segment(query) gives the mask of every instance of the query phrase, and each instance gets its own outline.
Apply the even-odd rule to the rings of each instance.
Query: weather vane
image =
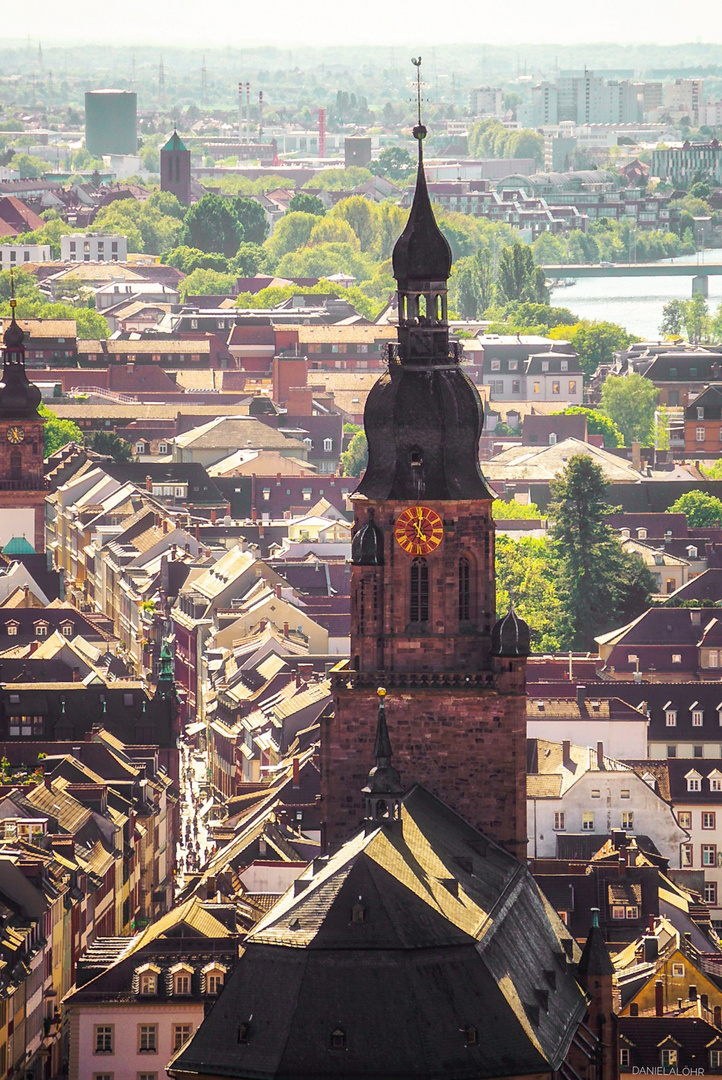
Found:
[[[416,58],[412,57],[411,60],[412,64],[416,67],[417,73],[416,79],[417,83],[417,99],[418,121],[418,126],[422,127],[421,108],[421,89],[420,68],[422,60],[421,56]]]

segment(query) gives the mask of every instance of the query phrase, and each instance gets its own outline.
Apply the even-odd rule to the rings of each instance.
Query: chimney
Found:
[[[226,507],[226,517],[231,517],[232,515],[232,511],[231,504],[227,502]]]
[[[292,783],[293,789],[299,790],[300,786],[300,766],[299,759],[296,755],[293,759],[292,768],[292,776],[293,778]]]
[[[313,678],[313,665],[309,663],[299,663],[298,670],[303,680],[307,683]]]
[[[209,875],[206,880],[206,900],[210,900],[214,899],[217,891],[216,880],[215,875]]]
[[[664,988],[663,983],[660,979],[655,982],[655,1017],[662,1017],[664,1014]]]
[[[79,667],[75,666],[72,670],[72,681],[77,682],[81,681]]]
[[[636,440],[632,442],[632,462],[634,470],[640,472],[642,468],[641,453],[641,445],[639,441]]]
[[[30,606],[29,597],[30,590],[28,584],[23,584],[23,602],[22,607],[27,608]]]
[[[251,511],[251,521],[255,524],[257,520],[257,511],[255,507],[253,507]]]
[[[162,523],[162,532],[165,536],[168,532],[168,520],[165,518],[163,518]]]
[[[657,937],[652,935],[653,936],[645,936],[643,940],[644,950],[644,959],[645,963],[652,963],[657,960],[659,953],[659,943]]]
[[[288,622],[284,622],[283,627],[283,636],[286,638],[290,637],[289,636],[289,624]]]
[[[604,745],[602,741],[598,741],[596,745],[596,754],[597,770],[604,770]]]
[[[576,688],[576,698],[577,704],[580,710],[584,709],[585,703],[585,691],[586,689],[584,685],[578,685]]]
[[[146,487],[146,491],[152,493],[153,486],[152,477],[148,474],[145,479]]]
[[[215,525],[217,517],[215,509],[211,509],[211,524]]]
[[[196,522],[195,527],[195,538],[196,542],[200,542],[200,524]]]
[[[28,654],[31,655],[36,651],[38,647],[38,642],[34,641],[29,643],[28,650]]]
[[[43,777],[44,786],[50,791],[52,792],[52,786],[51,777],[48,773],[44,772]]]
[[[648,929],[650,933],[654,933],[655,929],[655,916],[651,913],[648,918]]]
[[[563,740],[562,745],[562,750],[563,762],[567,762],[570,758],[571,740]]]
[[[279,583],[275,585],[275,593],[277,598],[280,599],[282,598],[282,585]]]

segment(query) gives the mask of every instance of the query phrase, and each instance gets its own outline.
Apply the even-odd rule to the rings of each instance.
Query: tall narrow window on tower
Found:
[[[415,623],[428,623],[429,611],[429,596],[428,565],[426,560],[422,558],[415,558],[411,564],[410,615],[410,622]]]
[[[462,556],[459,561],[458,568],[458,588],[459,592],[458,601],[458,614],[460,623],[467,622],[471,619],[471,585],[470,564],[469,560],[466,556]]]

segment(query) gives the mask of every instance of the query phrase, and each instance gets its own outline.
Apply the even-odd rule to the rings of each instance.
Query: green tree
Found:
[[[624,551],[619,538],[606,519],[610,509],[605,501],[608,486],[600,466],[586,455],[573,455],[562,473],[552,481],[550,488],[552,500],[548,512],[551,525],[550,533],[556,555],[558,590],[562,600],[568,628],[567,647],[592,649],[594,636],[609,631],[620,619],[632,618],[648,605],[650,594],[656,590],[654,579],[640,558]]]
[[[690,301],[684,303],[684,320],[687,331],[688,339],[692,343],[699,343],[708,335],[710,327],[709,318],[709,309],[704,296],[700,293],[695,293]]]
[[[455,310],[464,318],[478,319],[486,312],[493,300],[495,285],[492,257],[489,249],[480,249],[472,256],[462,260],[457,264],[450,283],[450,297]]]
[[[368,461],[368,446],[365,432],[359,431],[351,440],[346,451],[342,452],[340,459],[342,470],[342,475],[347,476],[360,477],[366,468]]]
[[[399,147],[389,147],[379,153],[378,157],[369,163],[369,170],[375,174],[396,181],[405,182],[410,180],[416,168],[416,162],[407,149]]]
[[[228,201],[217,195],[205,195],[196,203],[192,205],[186,213],[180,238],[180,243],[207,252],[218,252],[229,257],[234,256],[244,238],[243,227],[237,217]]]
[[[12,168],[19,172],[21,179],[32,179],[41,177],[47,173],[52,172],[53,168],[51,164],[36,156],[25,153],[15,155],[12,161]]]
[[[325,215],[326,209],[322,201],[318,196],[305,192],[297,192],[290,201],[288,208],[290,212],[301,212],[310,214],[321,217]]]
[[[267,256],[262,246],[252,243],[242,242],[234,258],[229,261],[229,271],[240,276],[253,276],[266,268]]]
[[[183,301],[189,295],[205,295],[230,296],[236,280],[236,275],[219,272],[214,270],[197,268],[179,283],[179,290]]]
[[[155,190],[145,204],[149,210],[156,210],[163,216],[175,218],[180,221],[183,221],[187,209],[179,200],[175,195],[170,192],[165,191]]]
[[[45,406],[39,406],[39,414],[47,419],[44,425],[44,455],[46,459],[71,441],[81,446],[84,441],[84,435],[80,428],[72,421],[65,419],[61,419],[53,412]]]
[[[685,320],[685,302],[678,300],[672,300],[663,306],[663,317],[659,327],[660,334],[675,338],[680,336],[683,324]]]
[[[342,200],[335,205],[328,217],[338,217],[347,222],[356,236],[362,251],[367,251],[372,247],[375,236],[375,229],[373,205],[369,200],[362,196],[355,196]]]
[[[347,168],[330,168],[318,173],[303,186],[306,187],[331,191],[348,191],[372,179],[372,174],[368,169],[357,166],[351,166]]]
[[[285,255],[298,250],[306,245],[314,228],[318,223],[318,217],[314,214],[297,211],[288,211],[275,226],[273,234],[265,243],[264,247],[270,259],[276,263]]]
[[[291,278],[315,276],[322,279],[337,274],[347,274],[359,281],[363,281],[370,277],[374,268],[373,261],[363,253],[358,251],[351,244],[335,243],[323,243],[315,246],[286,254],[276,266],[276,275]]]
[[[269,228],[267,218],[262,206],[256,199],[244,197],[234,199],[233,208],[237,218],[243,229],[243,239],[247,242],[259,245],[263,243],[268,236]]]
[[[617,426],[624,436],[625,445],[629,446],[634,441],[638,441],[647,446],[652,444],[654,417],[659,392],[652,382],[637,373],[633,373],[622,377],[608,377],[602,387],[602,410]]]
[[[604,321],[581,320],[572,326],[557,327],[550,330],[549,336],[555,339],[568,340],[578,354],[581,368],[587,377],[591,377],[601,364],[612,364],[615,352],[625,348],[637,339],[619,325]]]
[[[224,272],[228,271],[229,261],[225,256],[218,253],[208,253],[182,244],[162,256],[163,263],[180,270],[187,275],[198,269],[209,269]]]
[[[604,439],[604,445],[608,448],[615,448],[624,446],[624,437],[615,423],[608,417],[597,410],[580,406],[570,406],[562,412],[552,415],[584,415],[587,419],[587,430],[589,435],[602,435]]]
[[[707,466],[703,463],[700,464],[701,470],[703,472],[711,479],[718,480],[722,480],[722,459],[719,459],[711,465]]]
[[[97,453],[112,457],[115,462],[119,463],[131,461],[133,456],[131,444],[113,432],[105,431],[91,431],[85,437],[85,444]]]
[[[719,526],[722,522],[722,501],[718,498],[700,490],[695,489],[688,492],[678,498],[667,510],[671,513],[684,513],[687,518],[687,525],[692,528],[705,528]]]
[[[309,247],[325,243],[340,243],[347,244],[358,250],[359,243],[356,235],[347,221],[340,217],[329,214],[319,219],[312,231],[307,243]]]
[[[531,537],[514,540],[502,533],[496,537],[495,554],[497,613],[500,618],[507,612],[512,594],[517,612],[529,625],[532,649],[539,652],[557,652],[564,646],[569,636],[565,611],[560,597],[554,550],[549,540]]]
[[[495,499],[492,504],[492,517],[496,520],[504,520],[517,519],[526,520],[543,518],[543,514],[537,505],[531,502],[527,504],[521,503],[513,498],[507,501],[499,499]]]
[[[13,271],[12,276],[10,271],[0,271],[0,302],[7,301],[11,298],[13,283],[16,297],[20,300],[24,298],[38,300],[44,299],[37,286],[37,281],[33,275],[19,269]]]
[[[531,248],[520,243],[515,243],[501,252],[498,267],[497,286],[501,302],[518,301],[528,301],[545,304],[548,300],[548,291],[545,284],[545,276],[542,268],[535,266]]]

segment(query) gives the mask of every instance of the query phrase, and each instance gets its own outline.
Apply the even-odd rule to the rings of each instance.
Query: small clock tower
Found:
[[[330,846],[350,836],[364,815],[360,795],[376,729],[377,687],[386,687],[386,709],[395,732],[396,760],[403,784],[422,783],[475,826],[522,860],[526,854],[526,657],[529,651],[529,630],[512,609],[503,620],[496,620],[493,496],[480,470],[478,449],[484,414],[476,388],[461,366],[459,345],[448,340],[447,285],[452,263],[450,247],[436,223],[428,195],[423,165],[424,126],[414,128],[419,154],[417,185],[408,222],[393,251],[393,271],[398,284],[398,342],[390,347],[388,369],[369,392],[364,419],[369,451],[368,466],[354,497],[351,603],[351,659],[333,672],[334,716],[323,722],[321,740],[321,782],[326,841]]]
[[[24,333],[16,321],[15,312],[15,297],[11,300],[12,316],[3,338],[3,368],[0,386],[0,523],[0,535],[4,542],[12,535],[26,535],[38,552],[44,550],[44,505],[46,490],[43,473],[44,453],[43,429],[45,419],[37,413],[41,400],[41,390],[28,380],[25,365]]]

